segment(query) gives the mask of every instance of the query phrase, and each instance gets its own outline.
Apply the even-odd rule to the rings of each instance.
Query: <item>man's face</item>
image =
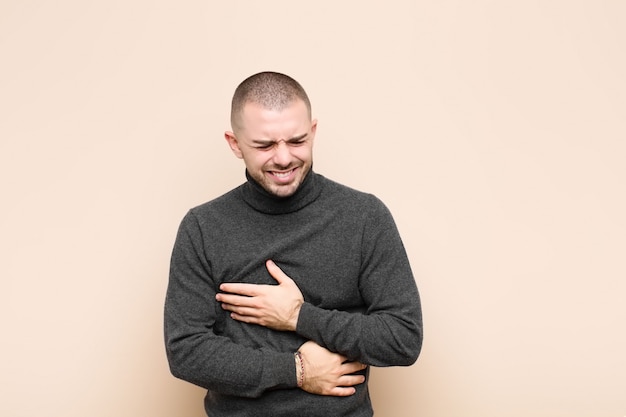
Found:
[[[252,178],[258,182],[264,189],[275,196],[286,197],[295,193],[312,166],[312,150],[317,124],[317,120],[311,120],[304,101],[296,100],[287,107],[279,111],[266,109],[255,103],[248,103],[244,106],[236,133],[226,132],[225,137],[235,156],[244,160],[247,169]]]

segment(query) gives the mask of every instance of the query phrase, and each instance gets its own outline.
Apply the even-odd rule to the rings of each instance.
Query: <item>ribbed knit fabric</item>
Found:
[[[390,213],[376,197],[351,189],[311,172],[295,194],[284,199],[270,195],[248,176],[248,181],[223,196],[190,210],[181,223],[172,255],[170,277],[165,306],[165,328],[166,348],[171,370],[175,376],[208,389],[204,407],[210,417],[261,416],[373,416],[367,383],[357,386],[357,394],[349,397],[314,396],[298,388],[293,354],[306,340],[312,340],[332,351],[339,352],[354,360],[376,366],[410,365],[415,361],[421,348],[422,326],[419,296],[404,248]],[[281,332],[232,320],[214,299],[221,282],[237,282],[277,284],[265,268],[266,259],[272,259],[301,288],[305,301],[300,313],[296,332]]]

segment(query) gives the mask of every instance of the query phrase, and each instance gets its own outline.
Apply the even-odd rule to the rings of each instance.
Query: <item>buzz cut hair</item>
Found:
[[[311,117],[311,105],[307,94],[302,86],[294,79],[284,74],[276,72],[264,71],[253,75],[242,81],[236,89],[233,96],[231,106],[231,125],[234,130],[241,128],[241,116],[244,106],[249,103],[254,103],[259,105],[266,109],[280,111],[299,99],[303,101],[306,105],[309,117]]]

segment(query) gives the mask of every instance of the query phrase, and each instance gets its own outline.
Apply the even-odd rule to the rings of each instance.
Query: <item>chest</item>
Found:
[[[254,216],[222,223],[220,233],[221,239],[214,238],[205,245],[207,257],[216,286],[223,282],[241,282],[272,285],[276,283],[265,267],[265,261],[271,259],[297,284],[307,301],[322,308],[343,310],[360,307],[363,303],[359,290],[359,282],[361,267],[361,244],[362,228],[357,219],[331,212],[311,214],[305,212],[287,216],[276,216],[269,219]]]

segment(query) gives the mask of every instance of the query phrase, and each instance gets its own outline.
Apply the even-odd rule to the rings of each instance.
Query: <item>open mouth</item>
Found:
[[[297,168],[293,168],[293,169],[286,171],[269,171],[269,173],[273,178],[279,182],[289,182],[295,174]]]

